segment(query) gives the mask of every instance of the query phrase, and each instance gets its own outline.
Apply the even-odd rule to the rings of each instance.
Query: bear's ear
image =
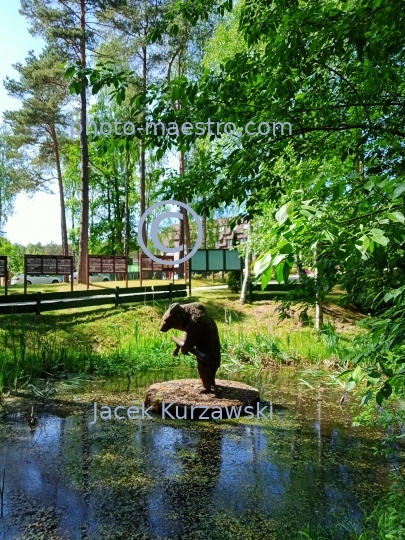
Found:
[[[170,305],[170,313],[174,313],[178,311],[181,311],[182,309],[179,303],[174,303]]]

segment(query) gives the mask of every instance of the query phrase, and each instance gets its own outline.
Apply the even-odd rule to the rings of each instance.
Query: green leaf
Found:
[[[275,273],[276,279],[278,283],[282,283],[283,281],[283,274],[284,270],[285,262],[281,262],[276,268]]]
[[[373,395],[373,391],[369,390],[363,397],[360,404],[362,406],[366,404],[371,398]]]
[[[382,403],[384,399],[384,395],[382,391],[380,389],[376,395],[376,400],[377,404],[381,406]]]
[[[370,244],[370,242],[369,238],[365,235],[364,234],[361,238],[362,242],[361,246],[356,244],[356,248],[363,254],[366,252]]]
[[[174,86],[172,93],[172,98],[175,102],[179,97],[179,86]]]
[[[262,290],[266,290],[264,289],[268,286],[267,285],[272,278],[273,273],[273,269],[274,268],[270,267],[266,269],[261,278],[261,286]]]
[[[254,274],[257,276],[261,274],[270,266],[271,262],[272,256],[270,252],[267,252],[267,253],[260,257],[259,258],[259,259],[255,261],[254,268]]]
[[[393,212],[391,212],[387,214],[387,217],[393,221],[396,222],[404,223],[405,221],[405,217],[401,212],[397,211]]]
[[[371,384],[375,385],[379,383],[381,379],[381,377],[379,373],[377,372],[372,372],[372,373],[368,375],[368,380],[369,380]]]
[[[278,253],[274,258],[271,263],[273,267],[277,267],[278,266],[280,262],[284,261],[286,257],[286,254],[282,254]]]
[[[342,184],[336,184],[338,185],[334,185],[332,189],[333,199],[334,201],[338,199],[342,196],[344,188]]]
[[[284,245],[279,249],[279,253],[282,254],[291,254],[293,250],[292,245],[288,243]]]
[[[326,176],[317,181],[317,182],[314,186],[312,190],[312,193],[316,193],[326,182],[327,179]]]
[[[292,214],[294,207],[293,203],[290,201],[281,207],[276,213],[275,217],[279,224],[281,224],[285,223],[291,214]]]
[[[372,228],[369,234],[371,239],[375,242],[384,246],[388,245],[389,240],[385,235],[384,237],[384,232],[381,230],[376,228]]]
[[[370,180],[364,185],[364,189],[368,189],[366,190],[371,191],[375,185],[375,182],[371,180]]]
[[[284,282],[288,282],[289,277],[291,268],[290,264],[286,261],[285,260],[283,271],[283,278]]]
[[[356,366],[352,374],[351,379],[358,385],[364,377],[365,375],[360,366]]]
[[[74,84],[74,90],[76,94],[80,94],[81,92],[82,86],[82,82],[80,81],[76,81]]]
[[[392,393],[392,388],[391,386],[387,381],[382,388],[381,391],[383,394],[385,399],[388,399]]]
[[[66,70],[64,74],[65,77],[67,78],[71,78],[73,75],[75,71],[76,67],[74,66],[69,66]]]
[[[305,209],[301,209],[300,212],[300,214],[304,216],[309,218],[313,218],[314,216],[314,214],[309,211]]]
[[[394,190],[392,198],[395,199],[399,197],[405,190],[405,184],[403,183],[401,184],[399,184]]]
[[[337,376],[338,379],[340,379],[352,373],[354,371],[350,369],[351,370],[346,370]]]

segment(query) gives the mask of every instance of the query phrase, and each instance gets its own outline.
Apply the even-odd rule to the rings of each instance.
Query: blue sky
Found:
[[[55,185],[49,186],[55,193],[54,195],[39,193],[30,198],[24,194],[17,195],[14,214],[3,228],[8,239],[12,242],[17,242],[24,245],[38,242],[46,243],[52,241],[60,243],[60,222],[59,201]],[[44,44],[41,39],[32,37],[27,30],[27,20],[18,13],[20,5],[20,0],[0,0],[0,111],[18,109],[20,105],[19,101],[9,97],[3,85],[4,77],[16,78],[17,74],[11,65],[20,62],[24,62],[29,50],[33,50],[39,54]]]

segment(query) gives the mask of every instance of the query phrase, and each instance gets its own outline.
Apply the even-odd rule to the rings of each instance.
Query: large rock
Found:
[[[234,412],[240,410],[240,416],[257,412],[255,407],[245,412],[245,407],[256,405],[260,399],[258,390],[246,384],[234,381],[216,379],[216,393],[202,393],[201,381],[197,379],[181,379],[179,380],[167,381],[151,385],[146,392],[145,405],[152,408],[153,412],[161,413],[163,418],[171,418],[171,414],[174,418],[183,419],[199,419],[200,415],[204,419],[225,419],[237,416]]]

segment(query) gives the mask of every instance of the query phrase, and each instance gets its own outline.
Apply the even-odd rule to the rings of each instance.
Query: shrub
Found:
[[[230,291],[234,293],[238,293],[240,290],[240,271],[229,271],[227,275],[227,284]]]

